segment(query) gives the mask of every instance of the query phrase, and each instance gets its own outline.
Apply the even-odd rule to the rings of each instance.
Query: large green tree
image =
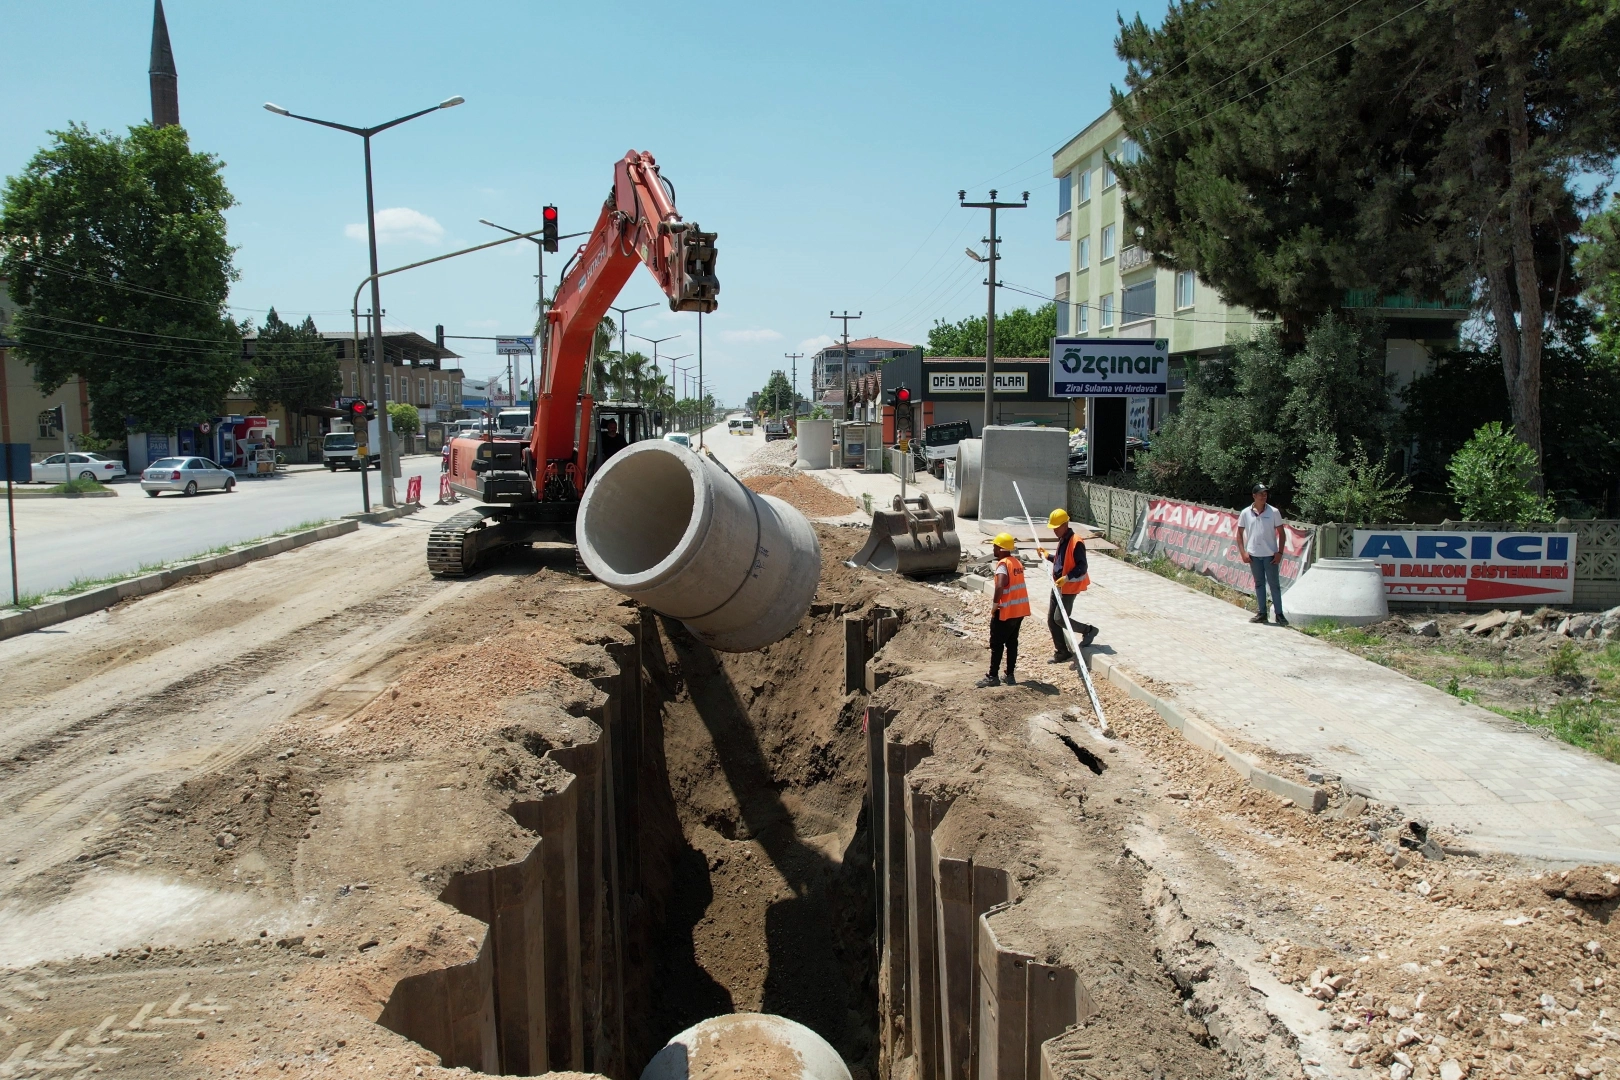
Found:
[[[767,382],[758,395],[758,407],[774,416],[791,412],[794,402],[794,394],[787,375],[784,371],[778,369],[773,371]]]
[[[220,412],[227,394],[245,374],[240,331],[227,316],[226,300],[235,272],[223,213],[233,204],[216,157],[191,151],[183,128],[135,126],[125,138],[75,125],[53,134],[54,141],[5,184],[0,211],[0,271],[20,309],[13,330],[41,388],[48,393],[74,377],[86,378],[97,436],[122,440],[127,424],[162,432],[208,419]]]
[[[334,346],[322,338],[309,316],[299,326],[283,321],[272,307],[256,335],[247,386],[256,404],[262,410],[275,403],[284,406],[291,422],[295,423],[304,409],[323,405],[329,407],[341,390],[341,373]]]
[[[1056,305],[1049,303],[1038,306],[1034,311],[1021,307],[996,315],[996,356],[1001,357],[1045,357],[1050,354],[1051,340],[1056,334]],[[938,319],[929,332],[926,355],[981,357],[986,353],[986,320],[984,316],[972,316],[950,324]]]
[[[1586,171],[1607,171],[1620,144],[1620,4],[1558,0],[1364,0],[1333,11],[1314,0],[1182,0],[1171,7],[1160,27],[1124,23],[1116,46],[1128,66],[1125,92],[1114,101],[1140,153],[1116,164],[1127,193],[1127,217],[1159,264],[1195,270],[1230,302],[1281,315],[1293,335],[1342,302],[1346,289],[1433,299],[1466,292],[1493,322],[1515,431],[1542,458],[1541,357],[1549,311],[1572,284],[1568,263],[1579,221],[1573,178]]]

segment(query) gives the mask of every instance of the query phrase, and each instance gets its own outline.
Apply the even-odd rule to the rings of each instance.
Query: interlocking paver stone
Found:
[[[1097,644],[1125,668],[1158,683],[1179,706],[1233,738],[1304,758],[1378,800],[1395,804],[1474,845],[1552,859],[1620,859],[1620,767],[1304,634],[1273,626],[1249,624],[1247,612],[1114,558],[1091,559],[1092,586],[1078,603],[1076,615],[1103,628]]]

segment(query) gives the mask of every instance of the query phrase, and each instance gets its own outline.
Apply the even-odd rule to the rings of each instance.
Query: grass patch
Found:
[[[86,494],[100,492],[107,489],[95,479],[84,479],[74,478],[62,484],[56,485],[48,489],[50,493],[59,494]]]
[[[1320,618],[1300,628],[1303,633],[1343,646],[1352,646],[1367,647],[1383,644],[1383,639],[1358,627],[1348,626],[1341,626],[1331,619]]]
[[[17,603],[4,605],[0,610],[26,610],[36,606],[48,599],[58,599],[68,597],[181,565],[224,554],[286,535],[311,530],[329,523],[332,518],[306,521],[270,534],[214,547],[172,560],[140,564],[135,568],[106,576],[75,578],[63,587],[46,594],[29,593],[21,594]]]
[[[1546,728],[1559,740],[1592,752],[1614,762],[1620,762],[1620,728],[1616,724],[1616,710],[1612,702],[1567,700],[1559,702],[1546,710],[1492,710],[1532,727]]]

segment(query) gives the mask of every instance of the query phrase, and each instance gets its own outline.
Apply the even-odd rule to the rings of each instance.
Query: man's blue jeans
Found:
[[[1250,555],[1250,566],[1255,588],[1258,614],[1263,617],[1267,614],[1267,600],[1268,582],[1276,615],[1279,620],[1284,618],[1281,601],[1282,590],[1280,583],[1279,563],[1280,555],[1266,556]]]

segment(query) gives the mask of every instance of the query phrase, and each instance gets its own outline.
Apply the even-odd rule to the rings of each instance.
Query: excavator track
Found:
[[[427,561],[430,572],[437,576],[464,576],[471,572],[477,561],[476,544],[468,544],[468,536],[482,529],[488,519],[476,510],[454,515],[432,528],[427,545]]]

